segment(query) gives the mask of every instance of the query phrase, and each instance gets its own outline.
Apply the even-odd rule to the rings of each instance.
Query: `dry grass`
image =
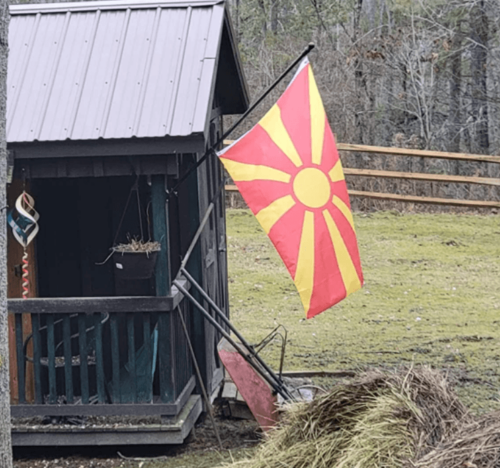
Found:
[[[446,439],[433,450],[419,460],[414,467],[423,468],[494,468],[500,466],[500,412],[493,412],[459,428],[451,437]]]
[[[471,416],[452,391],[441,374],[426,367],[416,369],[407,369],[390,373],[378,371],[368,372],[352,383],[335,387],[328,393],[308,404],[293,405],[288,410],[280,427],[275,430],[263,444],[253,458],[235,463],[233,467],[256,468],[340,468],[361,467],[366,468],[399,467],[428,453],[461,425],[472,421]]]
[[[113,248],[113,252],[124,253],[136,252],[141,253],[147,253],[147,254],[161,250],[161,246],[159,242],[146,241],[134,239],[130,239],[130,242],[125,244],[119,244]]]

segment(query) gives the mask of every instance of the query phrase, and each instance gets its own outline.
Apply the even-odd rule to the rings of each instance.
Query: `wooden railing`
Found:
[[[434,182],[475,184],[500,187],[500,178],[423,173],[390,171],[360,168],[344,167],[345,176],[354,176]],[[375,154],[382,155],[401,156],[477,162],[500,164],[500,156],[468,154],[399,148],[337,143],[338,151]],[[476,200],[445,198],[427,197],[392,193],[376,192],[357,190],[349,190],[349,196],[403,202],[420,203],[481,208],[500,208],[500,200]],[[226,192],[238,192],[236,185],[226,185]],[[232,140],[226,140],[224,144],[231,144]]]
[[[19,384],[16,399],[20,403],[11,407],[13,417],[97,415],[116,415],[127,414],[176,416],[196,387],[186,340],[179,321],[179,308],[186,321],[190,321],[186,300],[174,286],[171,295],[164,297],[122,297],[9,299],[8,304],[9,313],[15,316],[16,370]],[[32,363],[34,378],[34,402],[28,401],[25,390],[27,362]],[[31,315],[32,333],[25,336],[22,326],[23,314]],[[33,353],[27,352],[27,345],[32,342]],[[171,352],[172,342],[176,347],[176,355]]]

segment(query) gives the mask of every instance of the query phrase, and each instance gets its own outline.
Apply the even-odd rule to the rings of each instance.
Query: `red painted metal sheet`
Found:
[[[277,396],[273,394],[271,387],[263,379],[233,347],[223,338],[218,346],[218,352],[222,362],[250,410],[263,430],[267,431],[276,425],[278,421],[277,400]]]

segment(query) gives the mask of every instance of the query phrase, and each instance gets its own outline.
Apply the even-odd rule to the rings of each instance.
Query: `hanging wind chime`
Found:
[[[16,199],[15,207],[8,213],[8,222],[12,229],[13,234],[15,238],[23,248],[22,267],[22,295],[23,299],[28,299],[30,290],[29,285],[29,273],[28,269],[29,265],[29,261],[27,248],[36,236],[39,230],[38,220],[40,214],[34,209],[35,202],[32,196],[25,191]]]

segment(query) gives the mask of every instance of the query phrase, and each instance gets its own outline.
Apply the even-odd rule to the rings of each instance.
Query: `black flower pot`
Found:
[[[122,252],[114,251],[112,258],[114,265],[115,277],[122,280],[131,280],[148,279],[153,276],[158,254],[158,251],[146,252]]]

